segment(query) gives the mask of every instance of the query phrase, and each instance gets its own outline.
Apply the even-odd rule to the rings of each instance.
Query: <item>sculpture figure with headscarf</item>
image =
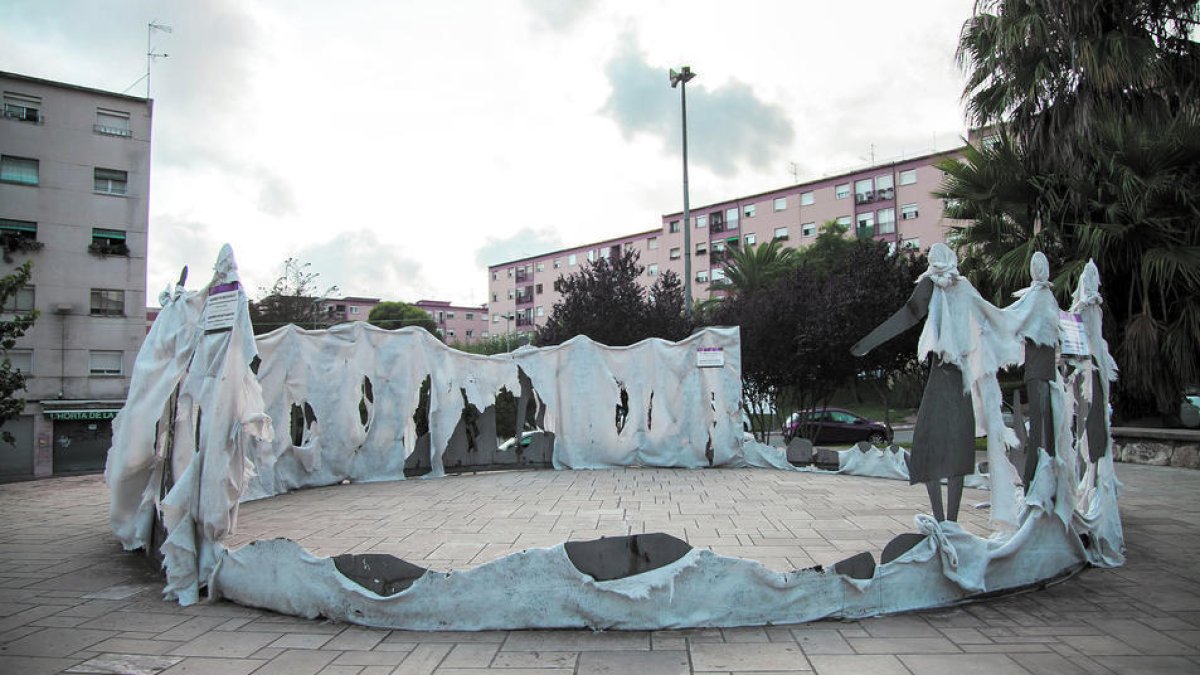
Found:
[[[958,273],[956,254],[944,244],[936,243],[929,250],[929,269],[919,277],[916,288],[906,304],[850,349],[853,355],[861,356],[926,319],[918,345],[918,358],[931,360],[929,377],[919,408],[909,463],[910,483],[925,482],[934,516],[938,521],[957,521],[965,476],[975,471],[975,439],[978,433],[988,435],[988,454],[993,494],[991,520],[1010,526],[1016,525],[1016,473],[1005,454],[1005,443],[1016,443],[1010,432],[1006,435],[1001,414],[1001,397],[996,375],[1000,367],[1016,362],[1019,356],[1009,325],[1011,321],[999,310],[982,298],[970,282]],[[948,483],[944,510],[940,484],[943,478]]]

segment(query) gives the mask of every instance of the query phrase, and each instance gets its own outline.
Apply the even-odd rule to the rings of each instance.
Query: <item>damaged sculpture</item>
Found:
[[[756,467],[794,470],[782,452],[743,438],[740,422],[740,343],[737,328],[708,328],[677,344],[653,339],[623,348],[608,348],[581,337],[555,347],[485,357],[456,352],[417,328],[388,331],[357,323],[314,332],[288,326],[254,339],[232,252],[225,246],[210,286],[196,292],[170,291],[137,359],[129,400],[116,421],[106,476],[111,491],[110,522],[125,549],[158,548],[167,574],[166,596],[183,604],[220,598],[304,617],[422,630],[582,627],[630,629],[794,623],[829,617],[861,617],[951,604],[1069,576],[1086,564],[1116,565],[1122,546],[1113,479],[1067,500],[1063,513],[1048,507],[1064,472],[1049,467],[1047,454],[1011,528],[986,539],[918,514],[921,533],[884,551],[882,565],[867,551],[828,567],[776,572],[755,561],[718,555],[661,532],[527,549],[474,567],[441,572],[379,553],[315,556],[290,539],[259,539],[239,548],[225,547],[238,518],[238,503],[302,488],[351,482],[404,480],[406,464],[423,454],[430,479],[444,475],[448,462],[475,465],[514,460],[495,451],[495,398],[503,389],[520,395],[518,419],[534,418],[554,469]],[[428,432],[420,439],[412,413],[428,380]],[[937,325],[958,300],[931,292],[930,321]],[[896,475],[900,453],[891,449],[872,459]],[[980,373],[960,364],[965,382],[976,382]],[[1078,448],[1060,441],[1058,462]],[[1102,543],[1085,550],[1080,534]],[[1055,406],[1056,423],[1073,411]],[[166,529],[165,542],[153,537],[159,523]],[[851,448],[854,463],[869,456]]]

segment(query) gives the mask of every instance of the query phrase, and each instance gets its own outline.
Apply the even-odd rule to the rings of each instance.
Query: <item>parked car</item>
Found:
[[[886,424],[865,418],[845,409],[833,408],[826,408],[821,410],[813,411],[794,412],[784,423],[782,431],[787,436],[796,436],[802,431],[813,434],[810,439],[814,444],[852,444],[863,440],[879,446],[891,442],[893,437],[893,430]]]

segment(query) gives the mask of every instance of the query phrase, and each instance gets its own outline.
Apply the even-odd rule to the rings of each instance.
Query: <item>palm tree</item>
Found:
[[[998,127],[1000,141],[992,147],[969,147],[960,161],[944,164],[947,177],[939,196],[953,201],[949,215],[973,221],[953,233],[966,269],[985,279],[999,296],[1022,284],[1028,259],[1036,249],[1046,252],[1058,274],[1058,292],[1068,292],[1075,275],[1090,258],[1100,266],[1118,360],[1122,370],[1121,394],[1126,412],[1151,400],[1163,414],[1177,407],[1179,389],[1200,381],[1200,201],[1200,46],[1189,38],[1200,14],[1195,2],[1175,0],[980,0],[961,33],[958,59],[968,74],[964,97],[972,123]]]
[[[783,247],[777,240],[755,246],[730,249],[727,253],[725,269],[725,279],[713,283],[710,287],[713,290],[725,291],[727,295],[736,295],[760,289],[770,285],[798,264],[799,258],[797,250]]]

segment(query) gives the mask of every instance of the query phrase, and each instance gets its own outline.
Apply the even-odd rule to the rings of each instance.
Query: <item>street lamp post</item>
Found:
[[[692,257],[690,212],[688,178],[686,100],[686,83],[697,75],[687,66],[682,66],[680,72],[670,69],[669,76],[672,89],[681,84],[682,151],[683,171],[683,219],[684,241],[683,255],[684,261],[684,293],[685,311],[691,317],[693,304],[692,291],[691,258]]]

